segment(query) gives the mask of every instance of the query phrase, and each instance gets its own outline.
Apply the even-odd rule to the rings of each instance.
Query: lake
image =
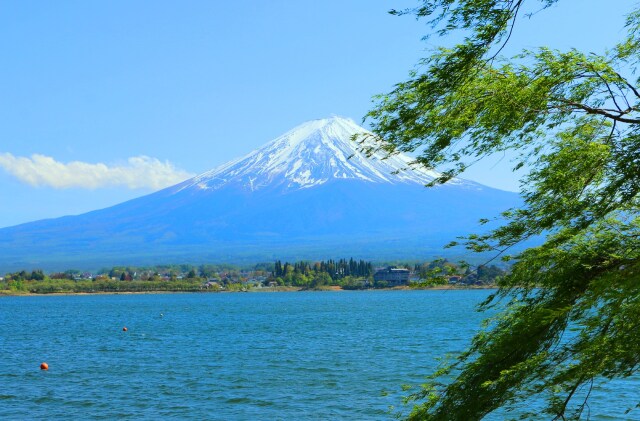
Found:
[[[419,385],[438,364],[436,357],[463,350],[484,317],[473,310],[490,292],[485,290],[446,291],[391,291],[114,295],[0,297],[0,419],[135,419],[292,420],[363,420],[390,419],[402,406],[402,385]],[[637,403],[640,383],[627,380],[596,388],[590,401],[591,419],[640,419],[636,410],[624,416],[624,409]],[[42,361],[49,363],[48,372],[38,369]]]

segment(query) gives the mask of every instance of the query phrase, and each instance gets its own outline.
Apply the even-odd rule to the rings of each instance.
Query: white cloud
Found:
[[[176,168],[167,161],[163,162],[157,159],[144,156],[132,157],[128,159],[126,164],[109,166],[103,163],[88,163],[76,161],[65,164],[45,155],[35,154],[30,157],[16,157],[9,153],[0,154],[0,166],[7,172],[23,182],[35,186],[44,186],[58,189],[75,188],[95,189],[106,187],[122,186],[132,189],[140,189],[144,188],[156,190],[176,184],[194,176],[187,172]]]

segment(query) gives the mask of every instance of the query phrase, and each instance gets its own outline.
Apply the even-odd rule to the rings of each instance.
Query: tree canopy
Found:
[[[439,48],[420,62],[420,66],[391,92],[377,97],[374,109],[368,113],[375,142],[361,141],[366,152],[417,152],[415,164],[445,170],[433,184],[444,183],[476,161],[497,152],[518,151],[513,169],[527,168],[521,187],[524,205],[504,212],[501,226],[483,235],[469,235],[463,243],[471,250],[491,253],[514,262],[510,275],[501,279],[499,291],[482,305],[482,310],[500,304],[500,311],[474,339],[469,349],[434,375],[413,397],[415,405],[409,419],[474,420],[501,408],[527,409],[524,400],[543,397],[548,419],[576,419],[583,416],[593,382],[629,376],[637,372],[640,359],[640,220],[638,211],[640,183],[640,82],[636,77],[640,46],[640,9],[627,15],[625,37],[602,54],[573,50],[561,51],[541,46],[509,58],[500,55],[525,7],[547,8],[559,0],[424,0],[415,9],[391,12],[412,15],[430,21],[435,33],[442,36],[460,32],[464,40],[450,48]],[[542,245],[513,253],[513,246],[540,234],[546,239]]]

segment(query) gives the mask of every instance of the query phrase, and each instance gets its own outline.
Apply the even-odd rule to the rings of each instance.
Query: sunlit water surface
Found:
[[[473,310],[490,292],[471,290],[467,291],[402,291],[125,295],[0,297],[0,419],[144,419],[285,420],[390,419],[398,411],[408,412],[402,405],[403,385],[419,385],[438,364],[437,357],[464,349],[484,317]],[[640,382],[622,381],[594,389],[590,403],[591,419],[640,419],[640,409],[625,415],[624,410],[639,401]],[[49,371],[38,369],[42,361],[49,363]]]

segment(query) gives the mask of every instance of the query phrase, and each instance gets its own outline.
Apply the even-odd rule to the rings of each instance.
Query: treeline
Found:
[[[83,293],[106,292],[194,292],[203,290],[202,282],[194,280],[184,280],[168,282],[164,281],[134,281],[124,282],[117,280],[106,279],[88,280],[54,279],[49,278],[42,280],[9,280],[5,282],[5,287],[0,289],[4,289],[16,292],[24,292],[40,294],[61,293]]]
[[[7,279],[19,281],[28,281],[37,280],[35,281],[44,280],[46,276],[43,271],[38,269],[39,270],[34,270],[30,272],[24,270],[12,273],[5,274],[5,278]]]
[[[287,262],[283,263],[279,260],[275,260],[273,274],[267,281],[274,282],[278,285],[290,286],[308,288],[316,288],[324,286],[339,286],[346,289],[358,289],[368,287],[372,285],[372,276],[374,271],[372,263],[361,260],[355,260],[352,258],[348,259],[330,260],[316,262],[300,261],[292,263]]]
[[[99,276],[93,279],[82,279],[54,278],[47,276],[43,279],[30,279],[19,276],[17,277],[4,277],[0,282],[0,291],[4,290],[14,293],[34,293],[39,294],[62,293],[128,292],[188,292],[211,291],[239,291],[248,289],[248,284],[238,281],[204,282],[201,278],[183,279],[155,280],[150,279],[146,280],[123,281],[118,278],[112,279],[105,276]]]
[[[456,263],[451,262],[446,259],[437,259],[430,262],[418,263],[413,266],[413,272],[416,280],[409,285],[419,287],[452,284],[471,285],[493,285],[502,277],[506,275],[507,271],[495,265],[483,265],[473,266],[463,261]]]
[[[280,277],[285,276],[292,271],[295,273],[300,273],[308,275],[312,273],[326,273],[334,280],[338,280],[348,276],[361,277],[368,277],[373,274],[373,263],[362,260],[357,261],[351,258],[349,260],[343,259],[336,261],[332,260],[316,262],[312,263],[308,261],[302,261],[291,263],[285,262],[284,264],[278,260],[275,261],[273,275],[275,277]]]
[[[163,265],[147,266],[143,267],[135,266],[117,266],[110,268],[103,268],[97,272],[97,276],[106,276],[112,279],[154,281],[159,280],[196,279],[239,280],[250,275],[263,276],[267,276],[273,271],[273,265],[269,263],[260,263],[255,265],[245,267],[229,264],[209,264],[195,265],[185,264]]]
[[[319,289],[336,286],[347,289],[386,288],[390,283],[382,279],[374,280],[374,268],[371,262],[351,258],[313,262],[309,261],[263,263],[243,268],[231,265],[162,265],[147,267],[121,266],[103,269],[94,274],[72,270],[47,274],[40,270],[25,270],[9,273],[0,278],[0,290],[17,292],[52,293],[174,291],[191,291],[248,290],[254,288],[285,286],[306,289]],[[449,284],[468,285],[490,285],[506,274],[505,270],[493,265],[482,265],[473,267],[463,262],[453,263],[443,259],[433,261],[405,264],[394,262],[393,266],[402,267],[411,270],[411,277],[407,283],[408,287],[418,288]]]
[[[231,265],[163,265],[147,267],[120,266],[102,269],[94,274],[73,269],[62,272],[45,273],[39,269],[30,271],[22,270],[0,276],[0,290],[16,293],[81,293],[104,292],[139,292],[164,291],[168,292],[225,290],[230,291],[247,289],[248,281],[256,282],[255,277],[266,279],[272,271],[272,266],[254,265],[254,270],[247,271]]]

